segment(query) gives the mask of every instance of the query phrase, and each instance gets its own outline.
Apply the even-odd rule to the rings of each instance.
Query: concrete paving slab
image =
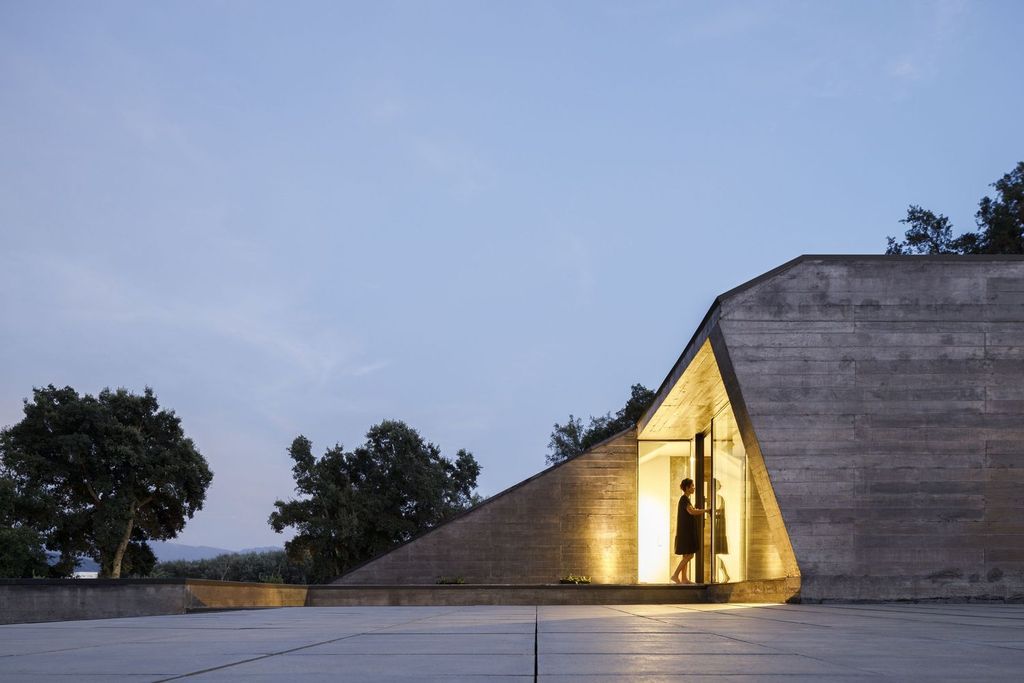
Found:
[[[538,611],[538,631],[545,633],[677,633],[681,630],[680,625],[659,619],[646,618],[622,612],[612,608],[595,606],[586,612],[563,613],[556,607],[541,607]]]
[[[672,633],[636,633],[625,639],[621,633],[547,633],[538,640],[538,654],[750,654],[773,653],[771,649],[758,645],[711,634],[686,634],[676,632]]]
[[[551,674],[568,674],[590,676],[604,674],[614,674],[638,676],[679,674],[684,675],[719,675],[756,673],[760,675],[775,675],[811,674],[823,677],[833,674],[866,675],[867,671],[797,655],[781,654],[753,655],[718,655],[606,654],[568,655],[539,655],[538,662],[538,672],[541,677]]]
[[[416,681],[416,683],[523,683],[535,681],[534,675],[514,676],[490,675],[448,675],[437,677],[417,675],[398,675],[386,670],[375,674],[356,676],[336,673],[303,673],[299,679],[305,683],[387,683],[393,681]],[[282,673],[256,673],[238,674],[228,670],[195,675],[184,680],[188,681],[226,683],[281,683]]]
[[[84,647],[93,647],[111,644],[111,639],[110,633],[103,633],[84,631],[65,633],[52,638],[40,637],[39,633],[29,634],[3,631],[3,636],[0,640],[0,657],[15,655],[36,654],[78,649]],[[145,633],[118,639],[121,643],[144,642],[160,639],[159,635]]]
[[[844,675],[834,674],[824,678],[819,674],[788,674],[784,676],[753,674],[731,675],[697,675],[693,674],[669,675],[646,674],[642,675],[594,675],[549,675],[541,677],[543,681],[551,683],[585,683],[590,680],[599,683],[714,683],[769,683],[788,683],[792,681],[814,683],[824,680],[839,682],[848,681],[859,682],[885,680],[878,677],[861,674]]]
[[[541,680],[559,681],[756,680],[1018,680],[1024,668],[1024,606],[1018,605],[684,605],[493,607],[357,607],[303,608],[24,625],[0,626],[0,681],[280,680],[286,678],[340,681],[417,680],[472,681],[533,680],[536,666]]]
[[[533,634],[536,628],[533,621],[526,623],[472,624],[461,625],[447,624],[417,623],[397,626],[381,629],[380,633],[403,634],[426,634],[460,636],[484,633],[485,634]]]
[[[106,674],[93,675],[76,673],[72,674],[22,674],[10,673],[3,676],[4,683],[76,683],[80,681],[87,683],[94,681],[100,683],[110,680],[115,680],[121,683],[131,683],[135,682],[146,683],[156,680],[153,675],[119,675],[114,678]]]
[[[76,674],[115,677],[123,675],[144,675],[163,677],[186,674],[192,671],[223,666],[239,661],[243,657],[227,654],[195,654],[189,646],[155,648],[138,649],[117,645],[88,648],[52,653],[13,656],[0,659],[0,679],[9,674],[42,674],[51,675],[72,672]]]
[[[334,675],[336,680],[361,681],[396,679],[446,678],[454,676],[487,676],[500,675],[533,676],[534,660],[532,653],[521,655],[416,655],[394,654],[385,656],[359,654],[325,655],[291,654],[242,663],[220,671],[231,676],[272,674],[282,678],[286,676]],[[216,680],[221,672],[214,671],[208,674],[211,680]]]
[[[444,654],[451,655],[474,654],[522,654],[534,656],[534,634],[493,634],[485,633],[461,634],[456,637],[439,636],[434,634],[374,633],[362,635],[308,648],[296,653],[312,655],[343,654],[390,655],[396,653],[412,655],[421,654],[425,655]]]
[[[1024,667],[1019,654],[1009,657],[992,656],[990,652],[983,658],[958,651],[956,654],[923,658],[915,654],[898,656],[886,655],[864,657],[846,656],[833,657],[830,661],[856,667],[880,676],[893,677],[902,680],[936,680],[941,681],[953,678],[972,678],[977,681],[983,681],[999,679],[1015,679],[1019,681],[1024,675]],[[970,657],[971,666],[965,666],[965,657]]]

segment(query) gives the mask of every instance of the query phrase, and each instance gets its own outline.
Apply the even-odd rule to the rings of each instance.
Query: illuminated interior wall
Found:
[[[670,480],[665,483],[670,502],[670,537],[673,541],[669,548],[670,554],[668,560],[669,576],[678,564],[680,557],[674,554],[674,540],[677,529],[677,518],[678,502],[682,495],[679,484],[684,478],[692,478],[696,481],[696,454],[691,442],[687,442],[690,446],[690,455],[686,457],[670,457]],[[685,571],[685,578],[692,581],[696,580],[695,571],[696,561],[691,561]]]
[[[673,545],[676,509],[679,495],[678,480],[685,476],[692,476],[691,446],[689,441],[648,441],[638,443],[638,582],[643,583],[669,583],[669,577],[674,565]]]
[[[705,464],[705,502],[714,506],[714,517],[703,523],[704,538],[705,576],[717,584],[786,577],[786,571],[769,529],[766,513],[731,406],[727,404],[712,419],[710,455]],[[692,441],[639,441],[638,446],[638,582],[643,583],[666,583],[678,560],[673,551],[677,506],[680,494],[678,484],[685,477],[696,478]],[[687,578],[693,580],[694,565],[691,561]]]

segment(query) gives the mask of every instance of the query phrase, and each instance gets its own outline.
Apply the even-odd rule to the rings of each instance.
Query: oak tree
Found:
[[[277,500],[268,522],[279,533],[292,526],[299,532],[285,546],[292,562],[311,566],[311,578],[317,581],[331,581],[352,566],[366,560],[439,524],[476,502],[474,492],[481,467],[470,452],[460,449],[453,460],[443,457],[437,446],[424,440],[417,431],[401,421],[387,420],[369,429],[364,444],[347,453],[341,445],[330,447],[320,459],[313,457],[311,441],[303,436],[296,437],[289,449],[298,498],[287,501]]]
[[[1012,170],[992,185],[996,190],[996,198],[986,196],[981,199],[975,217],[977,230],[953,237],[953,226],[947,217],[915,205],[908,207],[906,219],[899,221],[908,226],[902,242],[888,236],[887,255],[944,254],[1024,254],[1024,160]]]
[[[631,394],[624,407],[614,414],[609,413],[598,417],[591,416],[586,427],[581,419],[571,414],[565,424],[555,423],[549,442],[549,452],[546,457],[546,463],[553,465],[577,456],[604,440],[636,424],[655,398],[655,393],[641,384],[634,384],[631,388]]]
[[[32,400],[24,403],[24,419],[0,433],[0,463],[14,490],[16,514],[22,525],[38,533],[48,548],[61,554],[53,573],[68,575],[81,555],[92,556],[101,566],[100,576],[118,578],[124,573],[145,573],[156,561],[146,541],[172,539],[201,507],[213,476],[205,459],[182,430],[180,419],[171,411],[161,409],[151,388],[139,396],[122,389],[101,391],[97,396],[79,395],[72,387],[57,388],[52,385],[34,390]]]

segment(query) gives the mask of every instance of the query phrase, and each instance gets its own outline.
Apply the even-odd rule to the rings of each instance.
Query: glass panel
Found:
[[[643,583],[667,583],[678,559],[673,554],[673,544],[676,522],[676,507],[680,495],[679,482],[686,477],[695,478],[690,441],[639,441],[638,449],[638,582]]]
[[[667,583],[679,560],[674,551],[677,506],[681,495],[679,484],[682,479],[691,478],[697,482],[697,493],[690,501],[697,507],[712,507],[715,515],[701,520],[699,534],[703,541],[697,554],[686,568],[685,580],[725,583],[783,577],[785,572],[770,530],[758,486],[751,474],[749,462],[731,406],[726,406],[714,419],[709,433],[695,437],[699,441],[640,441],[638,445],[638,583]]]
[[[713,425],[713,456],[714,476],[708,500],[713,503],[714,514],[712,522],[713,531],[711,541],[714,560],[712,570],[713,581],[720,583],[742,581],[747,579],[747,558],[746,554],[748,496],[747,457],[732,410],[728,407],[715,418]]]
[[[785,571],[771,534],[762,500],[749,466],[749,462],[731,406],[727,406],[714,418],[712,431],[714,500],[715,513],[712,522],[713,581],[721,583],[784,577]]]
[[[702,464],[697,473],[700,480],[694,505],[702,509],[707,509],[712,506],[714,499],[711,492],[713,469],[713,452],[710,428],[703,434],[703,451]],[[696,580],[701,583],[710,583],[714,581],[713,575],[712,526],[708,516],[701,516],[698,520],[701,533],[701,544],[697,559],[701,571]],[[695,454],[699,457],[701,449],[697,448]]]

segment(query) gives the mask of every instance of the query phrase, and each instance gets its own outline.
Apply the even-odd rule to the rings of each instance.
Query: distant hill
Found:
[[[183,560],[189,561],[207,559],[225,554],[248,553],[258,552],[258,553],[282,551],[284,547],[272,546],[245,548],[238,551],[221,548],[206,546],[196,546],[151,540],[150,545],[159,562]],[[97,563],[90,558],[84,557],[79,560],[77,571],[82,572],[92,572],[100,570]],[[47,552],[51,563],[55,562],[58,556],[56,552]]]
[[[235,550],[206,546],[195,546],[159,541],[151,541],[150,545],[159,562],[182,560],[189,561],[207,559],[226,554],[282,551],[284,547],[272,546],[265,546]]]
[[[149,544],[157,558],[160,562],[183,560],[189,561],[207,559],[220,555],[232,553],[236,551],[222,548],[207,546],[194,546],[162,541],[150,541]]]

